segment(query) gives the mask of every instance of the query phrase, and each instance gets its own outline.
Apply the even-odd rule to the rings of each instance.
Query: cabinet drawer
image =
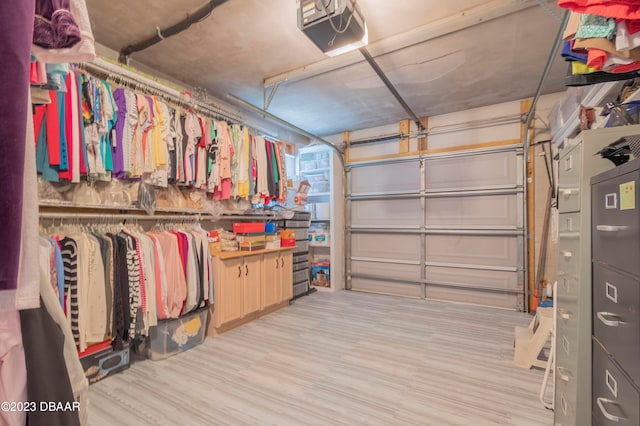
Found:
[[[307,229],[310,225],[310,220],[286,220],[284,225],[285,229],[300,228],[302,228]]]
[[[592,188],[592,220],[593,258],[635,275],[640,275],[640,238],[639,231],[640,217],[636,204],[640,189],[638,184],[640,172],[636,170],[594,184]]]
[[[595,338],[593,344],[593,386],[592,411],[595,424],[608,425],[638,425],[640,421],[640,395],[637,390],[614,363]]]
[[[302,262],[293,264],[293,270],[294,272],[302,270],[307,270],[310,268],[310,264],[308,261],[304,261]]]
[[[303,240],[305,241],[296,241],[296,245],[293,250],[293,254],[300,253],[304,253],[309,251],[309,244],[308,240]]]
[[[574,319],[570,319],[566,321],[562,321],[558,320],[557,327],[556,351],[558,355],[558,358],[563,357],[569,359],[576,360],[578,348],[578,322]],[[576,368],[572,364],[567,367]]]
[[[575,426],[576,422],[576,413],[575,404],[576,392],[575,385],[571,386],[571,384],[557,380],[556,385],[554,412],[554,425],[561,426]]]
[[[575,237],[573,238],[568,238],[560,239],[558,245],[558,269],[577,276],[579,275],[580,265],[581,260],[580,257],[583,249],[580,244],[580,237]]]
[[[308,240],[308,228],[291,228],[293,229],[289,229],[294,232],[296,241],[297,240]]]
[[[596,337],[613,357],[638,385],[640,385],[640,317],[638,310],[640,306],[640,283],[598,263],[594,263],[593,298],[593,332]]]
[[[559,269],[557,273],[558,285],[557,290],[559,299],[562,299],[564,306],[564,302],[572,304],[577,304],[581,292],[580,283],[576,274],[567,273],[565,270]]]
[[[309,277],[309,271],[308,269],[306,270],[301,270],[293,273],[293,282],[295,283],[299,283],[308,279]]]
[[[563,213],[559,215],[559,221],[558,225],[559,237],[560,240],[580,238],[581,213]]]
[[[580,211],[580,201],[581,199],[580,188],[582,153],[582,144],[579,144],[568,152],[560,159],[559,168],[559,190],[558,207],[560,213],[567,212],[576,212]]]

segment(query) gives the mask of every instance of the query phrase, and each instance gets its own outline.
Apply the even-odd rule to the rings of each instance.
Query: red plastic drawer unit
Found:
[[[259,222],[241,222],[233,224],[233,233],[238,234],[263,233],[265,232],[265,223]]]

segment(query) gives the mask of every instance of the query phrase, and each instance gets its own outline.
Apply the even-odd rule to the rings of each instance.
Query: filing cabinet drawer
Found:
[[[568,273],[561,269],[559,269],[557,273],[558,285],[557,289],[558,293],[557,297],[568,303],[572,303],[577,304],[581,292],[580,283],[578,279],[577,275]],[[589,291],[591,289],[586,289]]]
[[[557,327],[557,334],[556,345],[558,356],[558,358],[565,357],[568,359],[576,359],[578,348],[578,325],[576,320],[562,321],[558,320]],[[572,364],[567,367],[574,367]]]
[[[559,240],[568,239],[580,238],[581,213],[563,213],[559,215],[559,221],[558,226],[559,236]]]
[[[579,275],[580,265],[580,257],[582,249],[583,249],[580,244],[581,239],[577,237],[575,238],[570,238],[560,239],[558,245],[558,268],[570,274]]]
[[[580,312],[580,305],[578,297],[570,294],[568,295],[558,293],[556,300],[558,305],[557,320],[558,326],[564,325],[568,326],[571,321],[575,322],[579,320]],[[590,321],[590,313],[585,321]]]
[[[594,183],[592,187],[592,224],[593,258],[625,271],[634,275],[640,275],[640,237],[639,233],[640,217],[637,204],[640,189],[638,183],[640,175],[640,171],[636,170]],[[610,176],[616,169],[599,176]]]
[[[579,145],[567,152],[564,156],[560,158],[559,169],[559,190],[558,207],[560,213],[569,212],[576,212],[580,211],[580,201],[581,197],[580,190],[582,151],[582,144]]]
[[[576,422],[576,402],[575,397],[576,393],[575,384],[573,384],[561,381],[556,381],[556,388],[554,410],[554,424],[562,426],[575,426]]]
[[[610,425],[638,425],[640,421],[640,394],[618,367],[614,363],[597,340],[593,340],[593,390],[592,405],[593,423],[605,426]]]
[[[627,373],[640,387],[640,315],[638,311],[640,304],[640,282],[623,275],[601,264],[594,263],[593,294],[593,334]]]

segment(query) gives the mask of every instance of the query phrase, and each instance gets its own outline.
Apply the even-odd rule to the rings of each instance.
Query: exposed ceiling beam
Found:
[[[375,57],[409,47],[489,21],[527,9],[538,6],[538,2],[531,0],[493,0],[426,24],[403,33],[380,40],[370,44],[367,48],[370,54]],[[329,58],[270,77],[264,80],[264,86],[269,87],[277,83],[289,83],[303,80],[358,63],[363,62],[362,56],[355,51],[332,58]]]

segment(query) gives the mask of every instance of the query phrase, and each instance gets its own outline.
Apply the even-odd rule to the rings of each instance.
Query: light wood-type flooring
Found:
[[[552,412],[544,409],[537,399],[543,376],[542,370],[525,370],[513,366],[513,326],[528,324],[531,317],[527,314],[472,306],[343,291],[335,293],[318,293],[299,299],[291,306],[215,338],[207,338],[202,345],[166,360],[136,362],[127,370],[90,386],[90,424],[95,425],[336,425],[517,425],[552,425]]]

